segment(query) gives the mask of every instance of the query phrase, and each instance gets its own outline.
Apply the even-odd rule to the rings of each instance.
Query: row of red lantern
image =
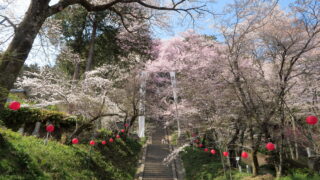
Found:
[[[248,158],[248,153],[246,152],[242,152],[241,157],[244,158]],[[228,154],[230,153],[226,152],[221,153],[223,154],[223,156],[227,157],[230,155]],[[214,155],[215,153],[216,155],[216,152],[213,148],[212,150],[211,148],[210,153]],[[207,152],[210,150],[208,148],[204,148],[204,151]]]
[[[315,116],[309,116],[306,118],[306,122],[311,125],[315,125],[318,121],[318,118]],[[275,150],[275,144],[271,143],[273,142],[268,142],[265,147],[268,151],[272,151]],[[243,152],[241,156],[244,158],[247,158],[248,156],[249,155],[245,152]],[[228,156],[228,152],[223,152],[223,154],[226,158]],[[194,140],[195,143],[199,143],[199,140],[197,139]],[[203,144],[199,144],[198,147],[201,148],[203,147]],[[192,135],[192,137],[196,137],[197,136],[194,132]],[[214,154],[215,154],[215,150],[211,150],[211,153]],[[207,152],[208,152],[208,148],[205,148],[204,151]]]
[[[271,142],[268,142],[266,145],[266,149],[270,151],[273,151],[275,149],[275,145]],[[198,147],[201,148],[203,147],[203,144],[199,144]],[[209,149],[207,148],[204,149],[205,151]]]
[[[54,127],[52,124],[50,124],[46,126],[46,131],[51,133],[52,132],[53,132],[55,128]],[[123,133],[125,132],[125,129],[123,129],[119,130]]]
[[[79,142],[78,138],[73,138],[72,140],[72,144],[78,144]],[[92,146],[93,146],[97,143],[93,140],[92,140],[88,143]],[[107,141],[103,140],[102,142],[101,140],[101,144],[105,145],[106,143],[107,145]],[[114,141],[113,137],[112,139],[111,137],[109,140],[110,143],[113,143]],[[120,135],[116,135],[117,140],[118,139],[121,138]]]
[[[52,133],[54,130],[55,129],[53,125],[51,124],[50,124],[46,126],[46,130],[48,133]],[[80,141],[76,138],[73,138],[72,140],[72,144],[78,144],[79,142]],[[88,143],[92,146],[96,145],[95,144],[95,141],[93,140],[92,140]],[[113,137],[112,139],[111,137],[109,140],[110,143],[113,143],[114,141]],[[116,137],[117,139],[121,138],[119,134],[117,134]],[[106,141],[104,141],[100,142],[104,145],[106,144]],[[119,130],[123,133],[126,131],[123,129]]]
[[[93,140],[92,140],[88,143],[92,146],[93,146],[97,143]],[[107,142],[106,140],[102,140],[104,141],[100,141],[102,142],[100,143],[104,145],[108,143]],[[112,139],[111,137],[109,140],[110,143],[113,143],[114,141],[113,137]],[[120,138],[119,134],[118,136],[117,134],[116,138]],[[76,144],[78,143],[74,143],[72,144]]]

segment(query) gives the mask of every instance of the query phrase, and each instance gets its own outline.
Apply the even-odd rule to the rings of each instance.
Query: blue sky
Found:
[[[181,17],[179,17],[177,13],[172,13],[173,15],[169,22],[171,26],[170,30],[165,30],[155,26],[152,27],[153,34],[155,38],[166,39],[179,35],[179,33],[183,32],[189,29],[194,29],[197,33],[201,34],[214,35],[219,37],[214,31],[211,27],[215,20],[212,15],[208,14],[201,18],[196,20],[194,26],[193,26],[191,22],[187,20],[185,21],[181,21]],[[50,47],[46,50],[48,54],[45,54],[41,47],[39,40],[36,40],[33,48],[26,62],[28,64],[38,63],[41,66],[48,64],[54,64],[55,59],[57,51],[55,47]],[[216,14],[222,14],[223,9],[227,3],[233,2],[230,0],[216,0],[213,2],[215,0],[192,0],[195,1],[207,1],[207,7],[211,10]],[[22,18],[29,5],[30,0],[18,0],[12,5],[14,9],[13,11],[16,18]],[[282,9],[286,9],[290,3],[294,2],[294,0],[279,0],[279,4]],[[52,0],[52,4],[53,4],[59,0]],[[3,51],[6,47],[0,47]],[[5,12],[0,12],[1,13],[7,13]],[[1,6],[1,0],[0,1]]]
[[[182,19],[175,16],[176,17],[171,20],[172,29],[170,29],[170,32],[161,29],[157,27],[153,27],[154,31],[155,29],[154,35],[156,38],[165,39],[179,35],[179,33],[183,32],[189,29],[193,29],[200,34],[215,35],[216,35],[213,30],[210,26],[213,24],[214,20],[213,16],[208,14],[202,18],[201,18],[197,21],[196,22],[194,26],[188,22],[180,23],[180,19]],[[216,14],[221,14],[224,12],[222,12],[224,8],[227,4],[233,2],[230,0],[215,0],[215,2],[211,2],[207,4],[209,9],[213,11]],[[279,4],[282,9],[288,9],[289,5],[289,4],[294,2],[294,0],[279,0]]]

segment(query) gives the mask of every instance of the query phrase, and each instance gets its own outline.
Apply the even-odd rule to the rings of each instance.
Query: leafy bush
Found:
[[[43,140],[29,136],[30,137],[23,136],[9,130],[0,129],[0,133],[4,136],[6,142],[4,146],[0,148],[0,179],[84,179],[97,179],[120,180],[128,180],[133,179],[138,156],[141,146],[138,142],[128,138],[124,141],[118,138],[113,144],[102,145],[100,140],[96,140],[97,144],[94,148],[87,145],[82,144],[67,146],[54,141],[49,141],[47,145],[45,145]]]
[[[223,176],[223,172],[222,165],[219,158],[218,159],[218,155],[211,155],[210,153],[202,151],[197,148],[193,149],[192,147],[188,147],[181,153],[181,157],[183,161],[186,172],[186,176],[187,180],[211,180],[215,177],[217,177],[221,175]]]
[[[184,150],[185,151],[181,153],[181,157],[183,161],[186,172],[186,179],[189,180],[226,180],[231,178],[229,177],[226,178],[223,171],[223,167],[221,163],[220,158],[218,154],[213,155],[208,152],[205,152],[201,149],[189,147]],[[232,175],[232,179],[236,180],[240,180],[246,177],[250,176],[250,174],[244,173],[239,173],[237,169],[236,170],[232,170],[227,172],[227,176],[229,176],[230,171]]]

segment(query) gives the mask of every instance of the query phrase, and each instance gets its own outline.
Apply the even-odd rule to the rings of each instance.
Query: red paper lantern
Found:
[[[50,124],[46,127],[46,131],[51,133],[52,132],[54,131],[54,126],[51,124]]]
[[[9,104],[9,108],[12,110],[19,110],[20,108],[20,103],[16,101],[14,101]]]
[[[318,118],[315,116],[309,116],[306,118],[306,122],[311,125],[314,125],[318,122]]]
[[[241,157],[244,158],[248,158],[248,153],[246,152],[242,152]]]
[[[130,125],[127,123],[126,122],[124,126],[127,127]]]
[[[104,146],[106,143],[105,139],[104,141],[101,142]]]
[[[266,144],[266,148],[270,151],[273,151],[275,149],[275,145],[272,143],[270,142]]]
[[[109,141],[111,143],[113,143],[114,142],[113,138],[110,138]]]
[[[223,152],[223,156],[227,157],[229,154],[228,152]]]
[[[204,151],[207,152],[208,152],[208,148],[205,148]]]
[[[124,133],[126,131],[123,129],[121,129],[121,132]]]
[[[120,136],[121,135],[116,135],[116,139],[117,137],[119,140]]]
[[[91,146],[94,146],[95,145],[95,141],[93,140],[91,140],[90,143]]]
[[[199,143],[199,140],[197,139],[193,141],[195,142],[193,143]]]
[[[203,146],[203,144],[199,144],[198,147],[202,148]]]
[[[78,144],[79,140],[77,138],[73,138],[72,140],[72,144]]]
[[[209,152],[211,152],[211,154],[215,154],[217,152],[213,149]]]

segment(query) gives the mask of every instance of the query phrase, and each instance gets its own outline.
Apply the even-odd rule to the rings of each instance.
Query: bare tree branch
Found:
[[[133,31],[131,31],[128,27],[125,22],[125,19],[122,13],[115,9],[116,8],[111,7],[110,10],[114,12],[119,16],[124,28],[130,33],[133,33]]]
[[[1,15],[0,16],[1,17],[5,18],[0,22],[0,24],[3,24],[6,20],[13,28],[15,32],[17,28],[16,26],[7,16]]]

